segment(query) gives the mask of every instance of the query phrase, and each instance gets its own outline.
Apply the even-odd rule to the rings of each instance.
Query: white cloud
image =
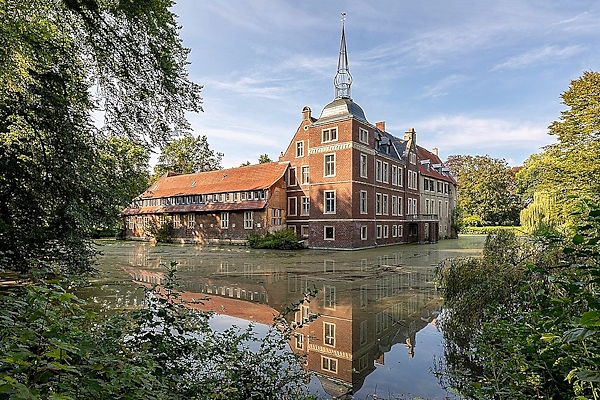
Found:
[[[440,80],[436,83],[432,85],[428,85],[424,87],[423,92],[418,98],[420,99],[429,98],[437,98],[442,97],[447,95],[450,87],[454,86],[467,80],[467,77],[462,75],[456,74],[452,74]]]
[[[511,70],[525,68],[546,62],[569,58],[582,52],[586,49],[582,46],[578,45],[563,47],[548,45],[543,47],[532,50],[510,58],[506,61],[495,66],[491,69],[492,71],[501,70]]]

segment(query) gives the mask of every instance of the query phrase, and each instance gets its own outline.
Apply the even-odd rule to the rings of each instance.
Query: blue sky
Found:
[[[295,1],[256,0],[232,1],[180,0],[173,10],[179,17],[184,45],[191,49],[189,71],[192,80],[203,85],[204,113],[188,115],[195,135],[206,135],[212,148],[225,154],[223,167],[235,167],[247,160],[256,163],[260,154],[267,153],[274,160],[288,145],[301,121],[301,109],[308,104],[316,117],[334,97],[333,79],[336,72],[341,30],[340,13],[346,11],[346,38],[350,72],[353,77],[352,98],[363,108],[369,122],[386,121],[386,130],[399,137],[410,127],[417,129],[417,143],[427,148],[438,147],[443,161],[451,154],[488,155],[505,159],[512,166],[520,165],[528,156],[554,140],[547,132],[547,126],[559,117],[563,108],[560,97],[571,81],[587,70],[600,71],[600,2],[572,0],[557,1],[543,0],[536,1],[378,0],[360,2],[311,0]]]

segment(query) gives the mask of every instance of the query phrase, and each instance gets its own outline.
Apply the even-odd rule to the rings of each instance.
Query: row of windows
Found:
[[[233,202],[251,200],[264,200],[267,195],[267,190],[258,190],[254,191],[248,191],[213,194],[196,195],[167,197],[163,198],[145,199],[135,200],[132,205],[137,208],[155,206],[180,205],[184,205],[199,204],[211,202]]]
[[[150,218],[147,216],[131,216],[127,218],[127,225],[128,229],[133,230],[136,228],[141,228],[148,229],[150,226]],[[165,215],[161,215],[159,219],[160,226],[165,225],[170,222],[174,229],[181,229],[183,226],[181,214],[173,214],[170,218]],[[253,229],[253,211],[244,211],[244,229]],[[187,229],[194,229],[196,226],[194,213],[191,213],[182,218],[185,222]],[[224,229],[229,229],[229,212],[222,212],[220,215],[220,227]],[[278,219],[279,225],[281,225],[281,218]],[[198,225],[201,229],[202,224]],[[283,210],[279,210],[280,214]]]
[[[425,191],[436,192],[436,183],[437,182],[432,179],[424,178],[424,186],[423,190]],[[439,182],[438,180],[437,185],[437,193],[439,193],[448,194],[449,190],[449,184],[444,182]]]
[[[328,128],[323,130],[322,131],[322,143],[332,142],[333,141],[337,141],[338,138],[337,133],[337,128]],[[296,158],[304,157],[305,154],[304,149],[304,141],[297,141],[296,144]],[[368,131],[363,128],[359,128],[359,141],[363,143],[368,144]]]
[[[300,180],[301,178],[300,184],[305,185],[310,183],[310,179],[309,166],[301,166],[301,173]],[[288,171],[288,186],[296,186],[298,183],[296,171],[296,167],[291,167]]]

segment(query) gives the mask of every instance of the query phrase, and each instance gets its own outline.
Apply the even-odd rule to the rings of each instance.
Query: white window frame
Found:
[[[301,203],[302,208],[301,211],[301,215],[306,216],[308,216],[310,213],[310,198],[307,196],[301,196]]]
[[[376,160],[375,167],[375,180],[379,182],[383,181],[382,180],[382,161],[380,160]]]
[[[173,228],[176,229],[180,229],[181,227],[181,219],[180,214],[173,214],[173,218],[172,220],[173,224]]]
[[[224,229],[229,229],[229,212],[221,212],[221,228]]]
[[[383,162],[382,175],[382,179],[383,183],[388,183],[389,181],[389,165],[387,162]]]
[[[399,216],[403,216],[403,197],[398,197],[398,208],[397,215]]]
[[[397,205],[398,197],[394,195],[392,195],[391,198],[391,214],[392,216],[396,216],[397,214]]]
[[[383,228],[383,238],[388,238],[389,236],[389,225],[384,225]]]
[[[323,321],[323,342],[326,346],[335,347],[336,337],[335,338],[336,330],[336,325],[333,323]]]
[[[194,229],[195,227],[195,214],[191,213],[187,215],[187,228],[190,229]]]
[[[296,144],[296,158],[299,158],[304,157],[304,141],[297,141]]]
[[[381,239],[382,237],[382,225],[376,225],[376,237],[377,239]]]
[[[253,211],[245,211],[244,214],[244,229],[253,229]]]
[[[336,154],[334,153],[327,153],[329,154],[324,154],[324,167],[323,174],[324,172],[324,177],[335,177],[336,175]],[[330,161],[328,161],[328,158],[330,158]]]
[[[325,225],[324,228],[323,232],[324,234],[324,240],[329,241],[334,241],[335,239],[335,227],[330,225]],[[327,237],[327,232],[328,228],[331,228],[332,232],[332,237],[330,238]]]
[[[297,216],[298,211],[297,202],[297,197],[288,197],[288,216]]]
[[[296,167],[290,167],[288,171],[288,186],[297,186],[298,183],[296,171]]]
[[[382,199],[382,209],[383,215],[388,215],[388,194],[383,194]]]
[[[301,225],[301,236],[304,237],[308,237],[309,235],[309,226],[307,225]]]
[[[362,143],[368,144],[368,130],[359,127],[359,141]]]
[[[360,193],[360,199],[359,197],[360,205],[360,214],[367,214],[368,212],[368,195],[367,191],[361,190]]]
[[[375,214],[377,215],[381,215],[382,209],[382,194],[380,193],[376,193],[375,206]]]
[[[367,240],[368,238],[368,227],[366,225],[362,225],[360,228],[361,236],[361,240]]]
[[[368,178],[368,158],[366,154],[361,153],[360,156],[360,177],[364,178]]]
[[[397,186],[398,182],[397,177],[398,179],[398,174],[397,172],[398,168],[396,165],[392,165],[391,168],[391,184],[395,186]]]
[[[337,126],[335,127],[327,128],[322,130],[322,143],[324,143],[333,142],[338,140],[338,130]],[[326,135],[326,131],[327,133],[327,138]]]
[[[321,369],[324,371],[328,371],[328,372],[337,374],[338,366],[338,360],[335,358],[325,356],[321,356]]]
[[[310,182],[310,173],[309,166],[305,165],[306,166],[301,166],[301,175],[302,173],[301,180],[301,184],[306,185],[308,185]]]
[[[324,190],[323,195],[323,199],[324,203],[323,212],[325,214],[336,214],[336,191],[334,190]],[[331,202],[332,207],[333,208],[328,210],[328,202]],[[331,195],[332,197],[328,199],[328,195]]]

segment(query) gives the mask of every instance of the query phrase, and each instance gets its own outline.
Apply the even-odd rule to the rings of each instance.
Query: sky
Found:
[[[181,26],[180,35],[186,48],[190,48],[188,72],[191,79],[204,87],[202,91],[204,113],[187,115],[195,135],[206,135],[212,149],[224,153],[223,168],[235,167],[246,161],[256,164],[260,155],[267,153],[273,161],[286,149],[301,122],[303,106],[309,105],[315,118],[335,96],[333,81],[337,69],[341,32],[341,12],[346,12],[345,31],[353,100],[362,107],[369,122],[386,121],[386,131],[400,137],[411,127],[417,131],[417,144],[429,149],[438,147],[442,161],[450,155],[488,155],[506,160],[509,165],[516,166],[554,141],[547,128],[565,108],[559,97],[583,71],[600,71],[600,2],[579,0],[492,0],[454,0],[288,1],[264,0],[232,1],[181,0],[172,8]]]

